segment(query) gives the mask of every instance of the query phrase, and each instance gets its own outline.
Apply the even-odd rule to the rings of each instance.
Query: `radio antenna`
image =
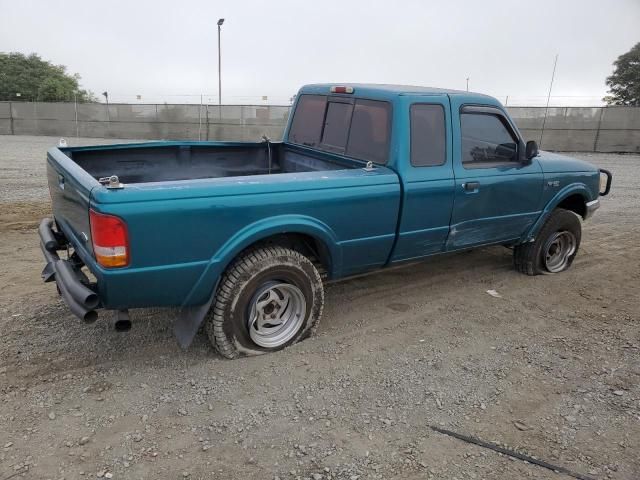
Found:
[[[558,58],[558,54],[556,54],[554,62],[553,70],[549,89],[543,121],[539,142],[540,148],[542,148],[542,141],[546,122],[549,106],[551,93],[553,85],[556,69]]]

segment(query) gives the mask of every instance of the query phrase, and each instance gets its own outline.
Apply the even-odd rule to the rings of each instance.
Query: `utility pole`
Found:
[[[469,83],[470,77],[467,77],[466,80],[466,91],[469,91]]]
[[[218,30],[218,77],[219,83],[218,87],[219,97],[219,103],[220,109],[222,104],[221,99],[221,27],[224,22],[224,18],[220,18],[217,22]]]
[[[79,136],[78,117],[78,108],[77,95],[77,91],[74,91],[73,95],[74,97],[74,104],[75,122],[76,138],[80,137]]]

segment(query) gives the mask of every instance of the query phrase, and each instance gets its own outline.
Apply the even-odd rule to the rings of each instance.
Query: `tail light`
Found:
[[[129,245],[127,227],[124,221],[119,217],[100,213],[90,210],[90,223],[93,248],[96,259],[99,264],[104,267],[126,267],[129,263]]]
[[[350,94],[354,93],[354,91],[353,87],[347,86],[333,86],[329,89],[331,93],[337,93]]]

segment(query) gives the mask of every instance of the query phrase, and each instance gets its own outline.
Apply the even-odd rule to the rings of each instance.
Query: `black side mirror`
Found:
[[[535,157],[538,156],[539,152],[538,146],[536,142],[537,141],[529,140],[531,141],[527,141],[526,145],[525,154],[527,160],[530,160]]]

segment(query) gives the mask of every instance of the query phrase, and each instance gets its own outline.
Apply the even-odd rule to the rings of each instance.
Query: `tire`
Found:
[[[283,349],[311,335],[316,329],[322,314],[324,299],[324,291],[320,273],[311,260],[295,250],[278,246],[262,246],[245,252],[235,259],[223,274],[213,306],[205,320],[206,330],[210,341],[217,351],[226,358],[236,358],[242,355],[257,355]]]
[[[581,238],[581,223],[579,218],[574,212],[563,209],[556,209],[549,216],[537,235],[534,241],[519,245],[514,248],[514,267],[523,274],[532,275],[558,273],[564,271],[570,267],[579,249]]]

